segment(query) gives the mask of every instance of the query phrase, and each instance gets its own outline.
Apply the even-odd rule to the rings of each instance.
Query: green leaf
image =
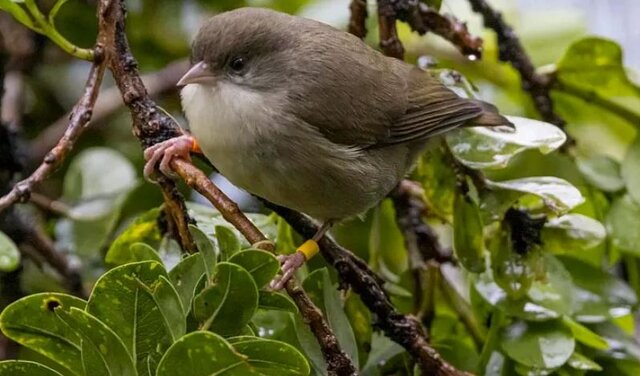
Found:
[[[565,180],[559,178],[547,176],[541,177],[530,177],[498,182],[486,181],[489,188],[520,192],[526,194],[532,194],[540,197],[549,208],[558,213],[566,212],[585,201],[579,190]]]
[[[375,271],[379,271],[388,278],[395,278],[407,269],[408,264],[407,253],[405,247],[404,238],[398,227],[395,215],[395,210],[390,199],[385,199],[375,210],[369,240],[369,245],[371,264]]]
[[[6,235],[0,231],[0,271],[5,272],[9,272],[13,271],[19,267],[20,263],[20,254],[18,249],[15,243]]]
[[[157,245],[161,239],[161,235],[157,223],[160,208],[154,208],[137,217],[113,242],[109,248],[105,257],[105,262],[114,265],[120,265],[131,262],[150,260],[160,260],[154,249],[155,256],[149,253],[147,249],[139,249],[133,250],[132,246],[137,243],[146,243],[152,245]]]
[[[169,273],[169,277],[175,288],[180,298],[186,315],[191,309],[193,299],[195,295],[198,283],[205,274],[205,265],[203,259],[202,254],[198,253],[186,257],[177,264]]]
[[[206,273],[209,279],[211,279],[217,263],[218,253],[213,242],[201,229],[195,226],[190,224],[189,229],[198,248],[198,249],[201,254],[204,261]]]
[[[497,129],[488,127],[472,127],[462,128],[454,132],[447,134],[446,139],[449,146],[454,155],[460,162],[473,169],[504,168],[514,156],[526,150],[537,149],[544,154],[550,153],[560,147],[566,140],[566,136],[562,130],[551,124],[531,119],[508,116],[507,117],[515,126],[514,130]]]
[[[73,307],[84,309],[86,302],[82,300],[66,294],[52,293],[42,293],[33,295],[17,300],[6,307],[0,316],[0,327],[5,336],[22,345],[41,354],[66,368],[74,375],[85,375],[82,366],[78,361],[81,357],[81,338],[68,326],[59,320],[53,311],[57,307],[62,307],[66,309]]]
[[[260,375],[273,376],[287,375],[291,376],[304,375],[309,375],[310,371],[310,367],[305,357],[294,347],[284,342],[256,337],[244,336],[229,338],[229,341],[236,351],[246,356],[248,362]]]
[[[345,301],[344,309],[354,333],[355,338],[358,348],[358,357],[361,369],[366,363],[370,352],[371,352],[373,332],[372,315],[359,296],[352,291],[350,291]]]
[[[316,270],[309,274],[303,282],[303,288],[318,307],[322,309],[342,348],[350,357],[354,364],[359,364],[358,355],[358,348],[353,331],[342,305],[342,301],[339,293],[336,287],[331,280],[327,268],[323,268]]]
[[[62,306],[53,309],[56,315],[82,338],[82,357],[84,369],[92,369],[92,375],[108,375],[137,376],[136,368],[133,359],[122,341],[117,334],[101,321],[92,315],[76,307],[67,308]],[[89,351],[93,357],[89,359],[85,356]]]
[[[576,42],[569,47],[557,65],[556,78],[558,82],[558,90],[577,96],[592,103],[621,116],[637,127],[640,116],[640,90],[628,77],[622,59],[622,50],[619,45],[612,41],[595,37],[587,37]]]
[[[203,327],[224,335],[233,335],[239,333],[250,321],[258,306],[258,291],[251,274],[242,267],[238,265],[225,262],[217,263],[212,283],[195,297],[193,311],[196,319],[203,324]]]
[[[234,376],[257,375],[247,361],[247,357],[238,353],[228,342],[218,335],[207,331],[197,331],[184,336],[174,343],[165,354],[158,365],[156,376],[168,376],[183,375],[187,369],[189,376]]]
[[[606,230],[602,224],[596,220],[580,214],[568,214],[551,219],[546,222],[541,233],[542,244],[545,249],[561,254],[567,253],[572,254],[577,254],[581,251],[590,249],[600,244],[606,238]]]
[[[609,349],[609,345],[607,341],[602,337],[588,328],[577,322],[567,316],[563,317],[563,321],[571,330],[576,340],[582,343],[587,346],[600,350],[605,350]]]
[[[610,274],[581,260],[564,256],[558,256],[570,274],[574,284],[573,303],[574,318],[581,322],[600,322],[628,313],[637,302],[637,298],[634,292],[626,283]]]
[[[298,309],[294,302],[287,296],[283,294],[275,292],[269,291],[259,291],[259,308],[269,310],[273,310],[286,311],[295,314],[298,312]]]
[[[625,184],[620,171],[620,164],[608,156],[599,154],[589,157],[576,157],[576,164],[578,168],[587,181],[598,189],[609,192],[615,192],[623,188]]]
[[[640,205],[640,136],[637,136],[634,142],[629,149],[621,166],[621,173],[627,189],[628,194],[633,198],[636,204]]]
[[[504,290],[511,299],[518,300],[522,299],[527,293],[532,284],[535,277],[533,265],[537,256],[531,252],[524,254],[517,253],[513,248],[509,232],[501,229],[494,236],[489,245],[491,253],[491,264],[493,280]]]
[[[464,268],[474,273],[480,273],[485,270],[484,250],[483,227],[482,221],[479,210],[475,203],[468,197],[461,194],[457,194],[454,206],[453,243],[456,256]]]
[[[606,222],[607,229],[612,241],[613,245],[623,251],[635,256],[640,256],[640,231],[636,231],[640,228],[640,206],[628,194],[617,198],[613,201],[612,205],[607,215]]]
[[[516,321],[505,328],[501,334],[501,343],[503,352],[516,361],[526,366],[537,368],[556,368],[564,364],[569,358],[573,352],[575,347],[575,341],[570,330],[559,321],[534,322]]]
[[[87,306],[87,311],[113,329],[122,340],[129,352],[136,361],[138,371],[140,375],[150,375],[166,349],[186,331],[186,318],[178,294],[168,280],[167,275],[161,264],[151,261],[121,265],[107,272],[96,282]]]
[[[41,364],[35,362],[20,360],[8,360],[0,362],[0,376],[62,376],[61,374],[54,370]]]
[[[573,301],[574,287],[572,282],[571,275],[557,258],[549,254],[544,254],[543,261],[544,275],[534,280],[527,294],[531,301],[560,315],[571,314],[573,309]]]
[[[568,365],[573,368],[578,370],[589,371],[602,371],[602,367],[595,362],[580,353],[574,352],[571,356],[568,361]]]
[[[277,274],[280,268],[280,264],[274,255],[270,252],[257,249],[249,249],[236,253],[229,258],[228,262],[240,265],[250,273],[259,289],[268,284]]]
[[[221,225],[217,225],[215,228],[215,236],[217,240],[221,255],[222,255],[223,259],[227,260],[236,253],[240,251],[241,247],[240,242],[238,238],[231,229],[226,226]]]

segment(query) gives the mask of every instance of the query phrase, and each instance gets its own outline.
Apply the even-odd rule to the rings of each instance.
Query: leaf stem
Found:
[[[91,49],[80,48],[69,41],[57,31],[53,24],[48,21],[42,13],[41,13],[34,0],[25,0],[24,3],[27,8],[34,19],[37,28],[33,28],[33,30],[46,36],[57,45],[66,52],[75,57],[84,60],[93,61],[94,57],[94,51]]]
[[[486,341],[481,353],[478,368],[479,373],[483,374],[491,357],[492,354],[497,346],[501,327],[505,319],[505,314],[496,308],[493,313],[491,317],[491,322],[488,334],[487,335]]]

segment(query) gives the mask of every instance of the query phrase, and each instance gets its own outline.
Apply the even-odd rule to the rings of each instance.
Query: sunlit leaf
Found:
[[[575,352],[571,355],[568,361],[568,365],[573,368],[578,370],[589,371],[601,371],[602,367],[587,357],[579,353]]]
[[[557,127],[551,124],[531,119],[506,116],[515,126],[514,130],[500,128],[496,129],[488,127],[475,127],[463,128],[446,136],[447,142],[451,150],[457,159],[468,167],[475,169],[498,168],[505,167],[514,156],[526,150],[537,149],[544,154],[549,153],[562,145],[566,139],[564,132]]]
[[[544,176],[546,177],[531,177],[499,182],[487,181],[487,185],[491,188],[496,189],[515,191],[527,194],[532,194],[542,198],[545,204],[551,209],[556,212],[566,212],[585,201],[579,190],[565,180],[554,177]]]
[[[105,257],[105,262],[114,265],[121,265],[130,262],[141,261],[149,259],[153,259],[150,254],[145,253],[149,250],[138,249],[135,253],[131,251],[131,246],[136,243],[146,243],[153,246],[158,244],[161,237],[157,222],[160,209],[155,208],[140,215],[115,239],[109,248]]]
[[[563,317],[563,321],[571,330],[576,340],[587,346],[600,350],[607,350],[609,347],[608,342],[602,337],[588,328],[567,316]]]
[[[0,231],[0,271],[5,272],[10,272],[16,269],[20,264],[20,254],[18,249],[15,243],[6,235]]]
[[[545,224],[542,230],[541,235],[544,248],[560,254],[576,254],[594,247],[600,244],[606,238],[606,231],[603,225],[595,219],[579,214],[567,214],[562,216],[550,219]]]
[[[634,200],[636,204],[640,205],[640,137],[636,137],[635,141],[631,146],[621,166],[621,173],[625,183],[628,193]]]

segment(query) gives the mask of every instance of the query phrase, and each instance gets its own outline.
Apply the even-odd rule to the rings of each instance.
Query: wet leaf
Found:
[[[475,203],[468,197],[458,194],[455,201],[454,208],[454,233],[453,237],[454,249],[457,258],[464,267],[471,272],[476,273],[481,273],[485,268],[484,250],[483,227],[482,221],[479,210]]]
[[[562,130],[551,124],[531,119],[508,116],[507,117],[515,126],[515,130],[485,127],[471,127],[459,129],[458,131],[447,134],[446,139],[451,150],[457,159],[467,166],[474,169],[501,168],[505,167],[514,156],[526,150],[537,149],[544,154],[554,151],[565,142],[566,136]]]
[[[41,364],[35,362],[20,360],[7,360],[0,362],[0,375],[3,376],[62,376],[61,374],[54,370]]]
[[[500,230],[493,238],[490,244],[491,256],[491,264],[493,279],[507,294],[512,299],[519,300],[523,298],[527,293],[535,277],[531,259],[535,257],[530,254],[518,254],[513,248],[511,240],[508,231]]]
[[[122,340],[128,351],[136,361],[138,371],[140,375],[153,375],[153,369],[170,345],[186,332],[186,319],[178,294],[167,278],[167,274],[161,264],[151,261],[128,264],[115,268],[104,274],[96,283],[87,306],[87,311],[110,327]]]
[[[577,254],[581,251],[587,250],[600,244],[606,237],[606,231],[603,225],[595,219],[579,214],[567,214],[562,216],[550,219],[545,224],[541,233],[542,242],[545,249],[561,254],[568,253],[573,254]]]
[[[602,337],[588,328],[567,316],[563,317],[563,321],[571,330],[576,340],[587,346],[600,350],[607,350],[609,346],[606,340]]]
[[[213,279],[213,283],[207,287],[195,297],[193,310],[195,318],[206,328],[223,335],[232,335],[240,333],[250,321],[258,306],[258,291],[255,283],[250,273],[239,265],[225,262],[217,263]]]
[[[20,264],[20,253],[15,243],[6,235],[0,231],[0,271],[5,272],[10,272],[16,269]]]
[[[295,314],[298,312],[298,309],[294,302],[287,296],[281,293],[269,291],[259,291],[259,304],[258,308],[269,310],[276,310],[289,312]]]
[[[578,168],[583,175],[592,185],[601,190],[609,192],[615,192],[623,188],[625,184],[620,173],[620,165],[613,159],[604,155],[599,154],[589,157],[576,157],[576,164]]]
[[[84,375],[84,371],[79,361],[81,357],[81,338],[74,330],[59,319],[54,312],[55,307],[62,307],[67,310],[73,307],[84,309],[87,302],[66,294],[52,293],[41,293],[32,295],[15,301],[5,308],[0,316],[0,327],[5,336],[20,344],[45,356],[69,370],[73,375]]]
[[[543,177],[533,177],[497,182],[487,181],[487,184],[490,188],[514,191],[526,194],[532,194],[540,197],[549,208],[558,213],[566,212],[585,201],[579,190],[565,180],[555,177],[545,176]]]
[[[169,273],[169,277],[179,296],[186,314],[190,311],[193,299],[196,293],[196,287],[198,283],[205,275],[205,265],[201,254],[197,253],[186,257],[177,264]]]
[[[501,334],[501,344],[503,352],[516,361],[526,366],[537,368],[555,368],[564,364],[569,358],[573,352],[575,347],[575,342],[570,330],[559,321],[534,322],[516,321],[505,328]]]
[[[243,336],[229,338],[229,342],[237,352],[247,357],[247,361],[260,375],[269,376],[277,376],[284,375],[288,376],[309,375],[310,369],[308,362],[302,354],[294,347],[284,342],[256,337]]]
[[[628,194],[615,199],[612,204],[611,208],[607,215],[606,222],[607,229],[610,235],[613,245],[622,251],[635,256],[640,256],[640,207]]]
[[[571,355],[568,361],[568,365],[573,368],[578,370],[591,371],[601,371],[602,367],[587,357],[579,353],[575,352]]]
[[[218,335],[207,331],[196,331],[182,337],[172,345],[162,358],[157,369],[156,376],[172,376],[184,374],[187,369],[190,376],[234,376],[257,375],[247,361],[247,357],[240,354],[226,341]]]
[[[628,150],[626,156],[621,165],[621,173],[625,183],[629,196],[634,199],[636,204],[640,205],[640,137],[637,136],[635,141]]]
[[[228,262],[240,265],[250,273],[259,289],[268,284],[277,274],[280,268],[280,264],[274,255],[270,252],[257,249],[248,249],[236,253],[228,259]]]

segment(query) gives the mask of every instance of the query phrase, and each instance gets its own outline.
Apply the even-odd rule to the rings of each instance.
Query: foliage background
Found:
[[[537,146],[515,147],[480,138],[478,142],[490,142],[491,152],[457,156],[468,163],[490,160],[499,152],[511,159],[506,167],[484,171],[492,182],[535,176],[560,177],[579,189],[585,201],[565,215],[540,204],[532,195],[520,196],[517,207],[550,218],[541,233],[542,241],[521,253],[511,247],[509,227],[502,218],[513,197],[475,192],[463,199],[456,189],[456,179],[442,149],[436,149],[421,162],[413,177],[424,184],[429,210],[426,216],[446,250],[453,245],[463,268],[448,265],[416,267],[408,254],[389,199],[362,219],[341,225],[334,234],[338,241],[360,256],[387,281],[386,287],[395,304],[404,312],[416,314],[429,329],[431,340],[438,351],[457,368],[485,374],[639,374],[640,358],[634,315],[640,284],[640,142],[635,138],[640,121],[640,90],[622,64],[621,49],[612,41],[586,37],[587,24],[578,17],[562,18],[539,11],[518,14],[510,2],[494,2],[504,7],[537,66],[556,73],[563,87],[552,91],[554,102],[576,144],[569,152],[542,155]],[[60,205],[48,207],[25,205],[19,209],[40,218],[44,232],[80,271],[85,288],[90,288],[110,267],[153,258],[170,270],[181,260],[178,245],[162,236],[155,225],[162,198],[157,188],[141,179],[142,155],[124,110],[91,125],[58,175],[41,185],[38,192]],[[339,21],[322,2],[273,0],[253,1],[164,1],[144,0],[129,2],[128,37],[142,70],[152,72],[188,55],[190,38],[200,21],[212,13],[245,5],[262,5],[283,11]],[[29,142],[25,157],[27,166],[35,166],[56,137],[45,131],[74,104],[84,83],[89,64],[72,59],[44,37],[36,35],[16,70],[24,72],[23,130]],[[316,258],[302,275],[305,288],[324,310],[344,349],[356,360],[363,374],[412,374],[413,362],[403,349],[372,329],[372,318],[354,293],[336,292],[337,280],[334,271]],[[483,31],[465,1],[449,1],[442,9],[470,22],[472,32],[485,38],[485,50],[482,62],[469,61],[436,36],[418,37],[401,24],[399,31],[411,62],[423,55],[435,56],[439,67],[459,70],[477,86],[478,96],[497,105],[505,114],[538,117],[513,68],[497,61],[497,49],[493,32]],[[225,335],[252,334],[287,342],[301,352],[282,346],[296,360],[299,353],[307,357],[291,366],[292,374],[304,373],[306,367],[319,374],[326,372],[319,350],[285,299],[274,307],[250,310],[250,328],[226,334],[213,322],[213,331]],[[0,236],[3,306],[20,297],[36,293],[68,290],[63,279],[17,237],[12,241]],[[4,342],[5,357],[39,361],[64,374],[83,374],[58,356],[46,356],[22,337],[37,316],[17,325],[20,311],[6,311],[0,320],[4,334],[24,345]],[[55,22],[61,34],[79,46],[88,47],[96,40],[95,3],[71,0],[59,12]],[[249,244],[235,245],[235,235],[218,227],[225,223],[208,209],[193,205],[200,228],[224,262]],[[233,193],[245,209],[262,212],[254,217],[260,228],[277,241],[279,251],[291,251],[301,241],[281,220],[265,211],[249,197]],[[102,312],[94,306],[119,291],[108,285],[105,291],[94,290],[86,310],[113,327],[110,308]],[[46,301],[72,301],[65,295],[39,295],[22,303],[23,317],[29,317]],[[175,90],[169,90],[158,98],[163,107],[184,124]],[[174,281],[170,274],[150,272],[145,291],[160,295],[163,278]],[[193,330],[195,323],[187,321],[187,326],[174,333],[139,334],[158,343]],[[211,274],[239,275],[235,261],[206,269]],[[114,269],[123,273],[145,274],[136,268],[154,269],[152,261]],[[562,193],[547,199],[562,207],[573,193],[567,185]],[[77,325],[85,317],[71,309],[58,319]],[[377,44],[375,18],[370,17],[368,43]],[[189,318],[201,323],[212,316],[204,307],[196,316]],[[469,230],[457,235],[450,224],[459,221]],[[347,1],[332,1],[329,9],[347,9]],[[262,265],[273,265],[271,260],[245,250],[249,259],[263,257]],[[3,31],[5,51],[17,46]],[[427,278],[429,285],[415,287],[415,275]],[[3,219],[1,230],[11,235],[11,224]],[[218,338],[196,338],[191,340],[217,344]],[[231,321],[239,316],[234,312],[216,319]],[[1,14],[3,26],[12,22],[6,13]],[[42,1],[41,9],[48,9],[54,2]],[[252,275],[256,295],[261,286]],[[65,306],[85,307],[75,300]],[[119,361],[106,357],[110,368]],[[479,136],[470,134],[457,145]],[[456,240],[470,243],[464,247],[456,246]],[[276,365],[276,372],[283,372],[284,363]]]

